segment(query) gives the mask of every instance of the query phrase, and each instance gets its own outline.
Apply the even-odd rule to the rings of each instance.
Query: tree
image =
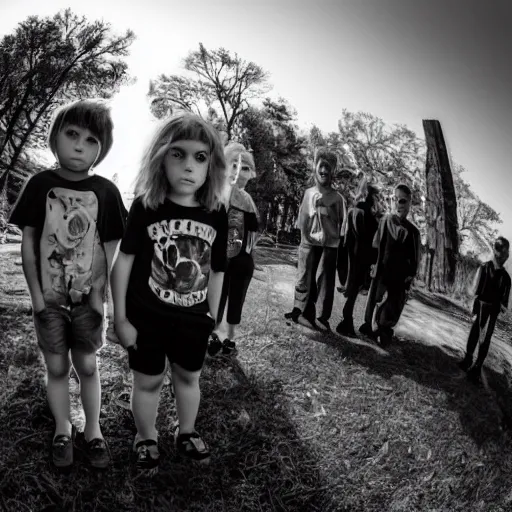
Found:
[[[128,49],[136,37],[129,29],[124,35],[118,37],[111,34],[110,25],[102,21],[88,22],[85,17],[76,16],[69,9],[57,14],[52,18],[32,16],[20,24],[13,34],[4,36],[0,44],[0,160],[3,173],[0,178],[0,191],[3,187],[8,176],[16,167],[23,153],[31,148],[44,146],[51,114],[55,107],[71,99],[95,96],[109,98],[129,81],[126,62],[120,58],[128,55]]]
[[[460,240],[462,245],[469,251],[478,254],[488,251],[498,234],[493,225],[503,223],[500,215],[491,207],[482,201],[471,189],[469,184],[463,179],[462,174],[467,170],[462,166],[454,163],[453,168],[453,174],[455,190],[457,197],[458,216]]]
[[[252,62],[247,62],[236,54],[232,56],[228,51],[222,48],[216,50],[208,51],[201,42],[198,51],[191,51],[184,61],[184,69],[193,76],[187,77],[176,75],[161,75],[155,80],[150,82],[148,95],[151,101],[150,106],[152,113],[159,118],[169,115],[176,109],[184,109],[200,115],[206,110],[214,109],[219,117],[223,119],[230,140],[238,122],[249,107],[249,100],[263,95],[269,88],[267,83],[268,75],[261,67]]]

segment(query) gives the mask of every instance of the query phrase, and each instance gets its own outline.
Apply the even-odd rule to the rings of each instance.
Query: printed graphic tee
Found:
[[[110,241],[122,239],[127,213],[118,189],[111,181],[96,174],[80,181],[69,181],[50,169],[34,175],[26,184],[11,214],[10,223],[18,225],[22,229],[26,226],[34,227],[39,241],[36,252],[40,282],[46,305],[69,307],[88,302],[90,295],[96,292],[104,301],[107,282],[107,263],[103,244]]]
[[[124,253],[135,255],[127,290],[127,317],[137,329],[156,330],[169,325],[172,320],[185,315],[193,315],[198,319],[208,313],[209,307],[207,300],[208,283],[210,271],[225,272],[227,259],[226,255],[228,223],[226,210],[222,208],[218,211],[209,212],[203,207],[186,207],[167,200],[155,210],[145,208],[140,198],[135,198],[129,213],[126,232],[119,249]]]

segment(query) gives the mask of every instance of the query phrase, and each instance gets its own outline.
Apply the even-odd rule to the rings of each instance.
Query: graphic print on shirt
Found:
[[[98,200],[93,191],[77,191],[59,187],[49,190],[46,200],[46,216],[40,243],[41,281],[44,298],[46,303],[64,306],[79,304],[90,294],[93,289],[103,291],[106,281],[106,261],[97,230]]]
[[[148,234],[154,242],[154,252],[149,280],[149,285],[154,294],[162,301],[172,305],[188,307],[201,303],[206,299],[208,279],[210,270],[210,261],[211,247],[216,235],[216,230],[212,227],[203,223],[186,219],[173,219],[152,224],[148,228]]]
[[[244,212],[235,208],[230,208],[228,212],[228,233],[227,256],[229,258],[233,258],[239,254],[243,244],[244,232]]]

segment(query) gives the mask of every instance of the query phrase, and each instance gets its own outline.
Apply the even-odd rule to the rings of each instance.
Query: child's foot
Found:
[[[60,434],[55,436],[52,443],[51,452],[53,464],[60,469],[68,468],[73,465],[74,460],[73,453],[73,445],[76,435],[76,427],[72,424],[71,431],[71,436],[64,434]]]
[[[324,326],[327,331],[331,331],[331,328],[329,322],[321,317],[317,318],[317,320],[320,324]]]
[[[176,425],[174,433],[174,440],[176,448],[179,454],[191,460],[202,463],[208,463],[211,455],[208,447],[197,432],[195,431],[191,433],[179,434],[179,425]]]
[[[359,328],[359,332],[363,335],[375,340],[377,336],[375,330],[374,332],[371,325],[365,322]]]
[[[341,335],[350,336],[355,336],[355,332],[353,323],[348,321],[344,321],[346,320],[344,318],[338,325],[336,328],[336,332]]]
[[[472,365],[472,361],[469,360],[465,358],[466,359],[464,359],[458,363],[459,368],[467,373],[469,369],[470,369]]]
[[[346,286],[338,286],[337,289],[338,292],[341,293],[345,293],[346,291]]]
[[[481,368],[475,366],[469,370],[467,374],[467,378],[473,383],[477,385],[481,384]]]
[[[379,330],[378,333],[378,337],[379,343],[381,347],[386,347],[390,345],[392,341],[392,338],[393,334],[386,330]]]
[[[108,447],[106,441],[102,438],[95,438],[86,443],[86,453],[90,463],[93,468],[103,469],[107,468],[110,462],[110,456]]]
[[[235,342],[230,340],[231,339],[226,338],[223,343],[222,348],[222,353],[225,355],[231,355],[236,354],[237,350]]]
[[[292,320],[296,323],[298,322],[298,319],[301,314],[301,310],[299,308],[295,307],[294,307],[292,311],[284,314],[285,319]]]
[[[223,345],[221,341],[216,333],[212,333],[210,336],[207,350],[209,355],[212,357],[216,356],[220,351],[222,349]]]
[[[133,450],[136,455],[136,465],[138,470],[156,470],[159,464],[159,460],[160,456],[157,442],[151,439],[141,440],[139,435],[137,434],[134,441]]]
[[[306,313],[305,315],[303,312],[302,317],[309,323],[310,323],[313,329],[317,330],[319,329],[316,323],[315,314]]]

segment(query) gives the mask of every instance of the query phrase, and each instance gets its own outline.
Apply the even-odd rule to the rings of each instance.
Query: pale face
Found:
[[[98,139],[87,129],[71,124],[67,124],[58,133],[56,137],[56,151],[60,165],[64,172],[80,175],[87,173],[95,161],[100,151],[100,145]]]
[[[394,212],[402,219],[406,218],[410,210],[411,199],[404,191],[400,190],[395,190],[394,193],[393,200]]]
[[[329,186],[332,181],[332,176],[333,170],[328,162],[322,159],[320,159],[317,164],[315,171],[315,177],[318,184],[322,186]]]
[[[499,265],[503,266],[506,261],[508,260],[509,256],[509,249],[505,248],[506,247],[502,247],[499,249],[494,248],[494,256]]]
[[[196,204],[196,193],[205,182],[207,177],[210,159],[210,151],[208,145],[202,142],[193,140],[183,140],[172,143],[164,159],[165,174],[170,186],[170,190],[168,197],[175,202],[187,206],[191,206]]]

